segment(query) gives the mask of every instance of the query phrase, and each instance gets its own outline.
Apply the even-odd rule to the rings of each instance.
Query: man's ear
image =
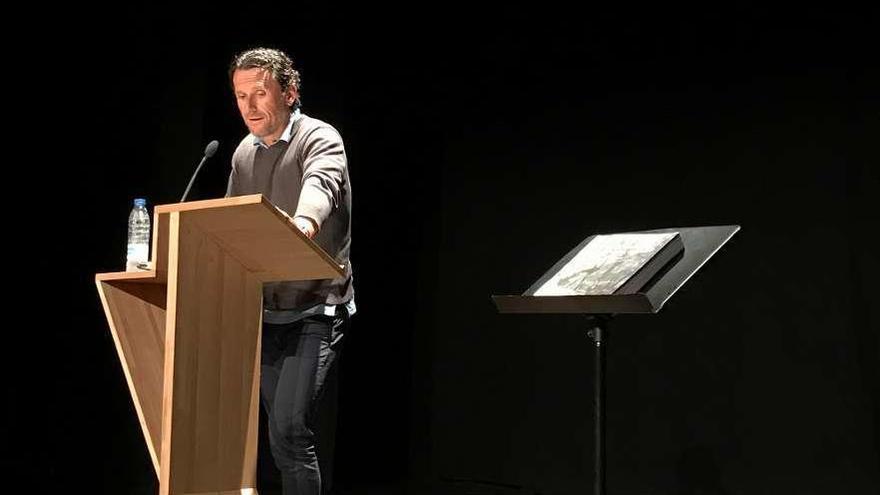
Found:
[[[298,97],[298,90],[292,85],[288,87],[288,88],[285,94],[285,101],[288,107],[292,106],[297,101]]]

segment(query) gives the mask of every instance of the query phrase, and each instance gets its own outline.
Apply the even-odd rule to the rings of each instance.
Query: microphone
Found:
[[[217,140],[213,140],[205,147],[204,155],[196,169],[180,201],[180,202],[184,202],[190,190],[199,171],[207,159],[214,155],[218,149],[219,143]]]

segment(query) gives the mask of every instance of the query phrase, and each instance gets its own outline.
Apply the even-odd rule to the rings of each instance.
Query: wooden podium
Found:
[[[255,494],[259,403],[260,340],[263,282],[335,278],[344,275],[343,268],[292,224],[289,217],[259,194],[229,198],[158,206],[154,210],[151,271],[96,274],[96,284],[160,486],[160,495],[231,494]]]

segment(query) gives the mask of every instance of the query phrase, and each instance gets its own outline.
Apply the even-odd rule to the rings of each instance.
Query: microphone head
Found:
[[[205,158],[209,158],[215,154],[219,146],[219,142],[216,140],[212,140],[206,147],[204,152]]]

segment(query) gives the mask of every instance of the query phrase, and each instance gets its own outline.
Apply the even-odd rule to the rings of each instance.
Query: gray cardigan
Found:
[[[228,181],[227,197],[260,193],[290,216],[304,216],[314,220],[319,229],[313,240],[345,268],[345,276],[332,280],[268,283],[264,285],[264,307],[268,309],[304,309],[319,304],[337,305],[346,303],[353,298],[352,267],[349,259],[351,239],[351,190],[343,141],[339,133],[329,124],[302,114],[293,124],[290,143],[280,140],[269,148],[255,144],[255,137],[249,134],[241,142],[232,156],[232,170]]]

